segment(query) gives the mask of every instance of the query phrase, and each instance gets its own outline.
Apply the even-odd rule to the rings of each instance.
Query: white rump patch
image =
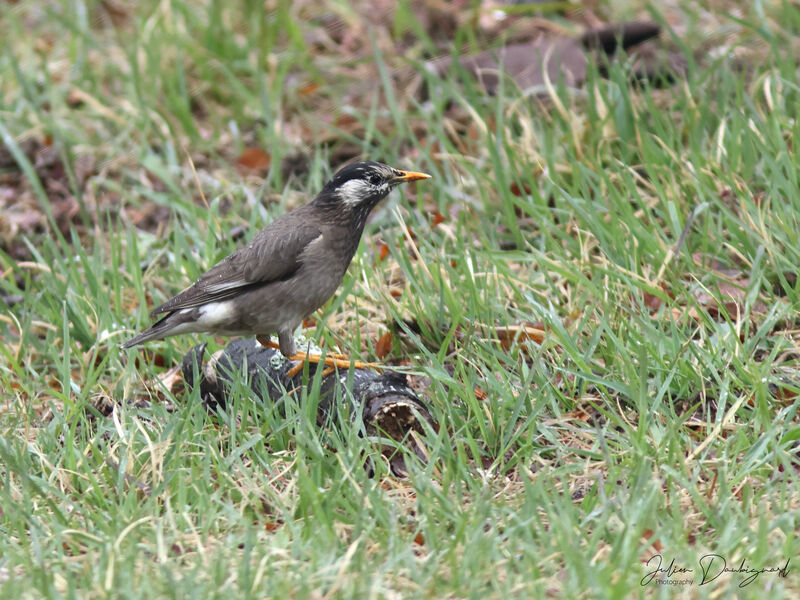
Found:
[[[232,301],[216,301],[199,307],[200,313],[199,317],[195,323],[202,327],[213,327],[224,324],[233,316],[233,305]]]

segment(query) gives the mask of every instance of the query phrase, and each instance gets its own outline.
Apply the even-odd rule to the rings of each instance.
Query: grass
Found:
[[[798,592],[799,461],[798,286],[800,192],[793,144],[798,132],[797,8],[789,3],[718,6],[703,13],[690,3],[668,2],[678,32],[661,38],[684,49],[687,76],[668,88],[629,85],[629,60],[616,63],[605,80],[591,68],[582,91],[557,88],[548,100],[524,96],[507,80],[492,98],[466,77],[435,78],[418,66],[442,42],[410,2],[368,24],[350,3],[280,2],[274,8],[174,1],[121,8],[116,2],[4,4],[0,28],[11,46],[0,58],[0,133],[13,159],[0,167],[7,207],[0,267],[0,295],[14,302],[0,312],[0,541],[0,598],[294,598],[795,597]],[[414,375],[441,428],[425,435],[429,461],[412,461],[408,479],[397,479],[379,459],[372,478],[364,467],[377,446],[346,418],[323,429],[314,422],[315,397],[282,399],[280,407],[255,403],[243,390],[222,414],[206,414],[196,391],[177,398],[153,382],[198,340],[187,336],[152,344],[149,352],[121,352],[116,345],[149,322],[147,312],[243,242],[228,233],[240,226],[249,232],[318,191],[335,166],[357,155],[429,172],[434,179],[397,195],[376,212],[342,288],[308,332],[324,343],[372,360],[379,336],[391,331],[395,346],[386,361]],[[765,572],[744,588],[741,574],[727,574],[701,586],[700,558],[711,552],[756,569],[791,564],[788,578]],[[640,584],[656,554],[693,570],[691,586]],[[456,18],[454,39],[467,45],[486,41],[467,10]],[[254,172],[236,165],[244,148],[267,150],[270,167]],[[636,17],[636,6],[599,5],[603,19]],[[541,343],[506,333],[526,322],[545,332]],[[551,2],[546,17],[575,32],[580,14],[559,15]],[[409,92],[422,82],[434,90],[425,101]],[[18,213],[36,217],[33,227],[15,219]],[[399,94],[393,82],[412,82]]]

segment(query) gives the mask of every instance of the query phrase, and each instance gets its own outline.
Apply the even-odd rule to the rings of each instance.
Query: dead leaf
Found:
[[[521,185],[515,182],[512,182],[509,188],[510,192],[515,196],[520,197],[524,195],[531,195],[531,188],[526,184]]]
[[[780,402],[788,405],[797,397],[798,391],[796,387],[790,387],[776,386],[773,392],[773,396]],[[771,392],[773,386],[770,384]]]
[[[663,303],[663,300],[661,296],[654,294],[645,290],[642,293],[644,306],[648,309],[651,314],[656,312],[660,308]],[[667,297],[674,299],[674,295],[669,292],[665,283],[661,282],[660,287]]]
[[[435,227],[444,222],[445,222],[446,218],[438,211],[435,211],[433,214],[431,227]]]
[[[185,390],[185,385],[179,364],[158,376],[159,383],[172,394],[178,396],[182,395]]]
[[[531,341],[537,344],[542,344],[545,338],[545,325],[540,322],[526,324],[495,328],[495,333],[499,342],[504,350],[508,351],[517,343],[523,351],[526,351],[524,342]]]
[[[318,83],[314,82],[310,82],[300,87],[298,91],[299,94],[303,96],[308,96],[314,93],[321,87]]]
[[[654,536],[654,531],[650,529],[646,529],[642,534],[642,538],[645,542],[649,542]],[[661,553],[663,550],[663,544],[657,539],[652,542],[651,546],[657,553]]]
[[[266,531],[271,532],[273,532],[279,529],[283,524],[282,522],[278,521],[265,521],[265,523],[264,523]]]
[[[747,293],[750,283],[749,278],[743,276],[731,281],[721,281],[714,290],[696,289],[694,295],[696,300],[713,319],[722,319],[725,315],[736,321],[744,312]],[[761,299],[756,299],[750,308],[750,317],[766,314],[768,309],[765,303]]]
[[[352,133],[362,128],[361,122],[354,116],[350,114],[341,114],[334,120],[333,125],[341,130]]]
[[[378,262],[385,260],[389,253],[389,247],[385,242],[380,242],[378,246]]]
[[[660,307],[662,303],[662,299],[659,297],[646,291],[643,294],[643,298],[645,307],[652,313],[657,311]]]
[[[256,147],[247,147],[237,159],[236,161],[239,165],[250,169],[259,170],[264,170],[268,169],[271,163],[271,156],[262,150]]]
[[[379,339],[376,345],[375,350],[376,357],[380,360],[384,360],[388,356],[392,349],[393,343],[393,337],[391,332],[385,332]]]

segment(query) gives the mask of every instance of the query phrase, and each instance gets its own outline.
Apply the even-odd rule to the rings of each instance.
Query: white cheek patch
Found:
[[[362,202],[369,192],[371,188],[368,183],[360,179],[351,179],[344,183],[339,189],[339,194],[340,198],[345,205],[351,206],[356,205]]]
[[[371,196],[386,191],[388,184],[384,183],[378,186],[375,186],[362,179],[351,179],[341,185],[338,191],[340,199],[347,206],[354,206],[361,203]]]

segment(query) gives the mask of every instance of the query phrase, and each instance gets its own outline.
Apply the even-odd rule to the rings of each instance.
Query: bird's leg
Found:
[[[297,363],[287,371],[287,377],[292,378],[301,371],[306,360],[310,363],[318,364],[324,361],[323,377],[328,375],[336,368],[349,369],[350,365],[357,369],[380,368],[378,364],[359,361],[353,361],[346,355],[335,353],[327,353],[324,360],[320,354],[312,354],[297,350],[292,332],[284,332],[278,331],[278,343],[272,341],[269,336],[261,335],[256,336],[257,341],[263,346],[279,350],[288,360]]]
[[[278,343],[272,341],[270,335],[257,335],[256,338],[257,341],[261,346],[278,350],[281,348]]]
[[[329,352],[325,355],[328,357],[343,360],[350,361],[350,357],[348,355],[344,354]]]

